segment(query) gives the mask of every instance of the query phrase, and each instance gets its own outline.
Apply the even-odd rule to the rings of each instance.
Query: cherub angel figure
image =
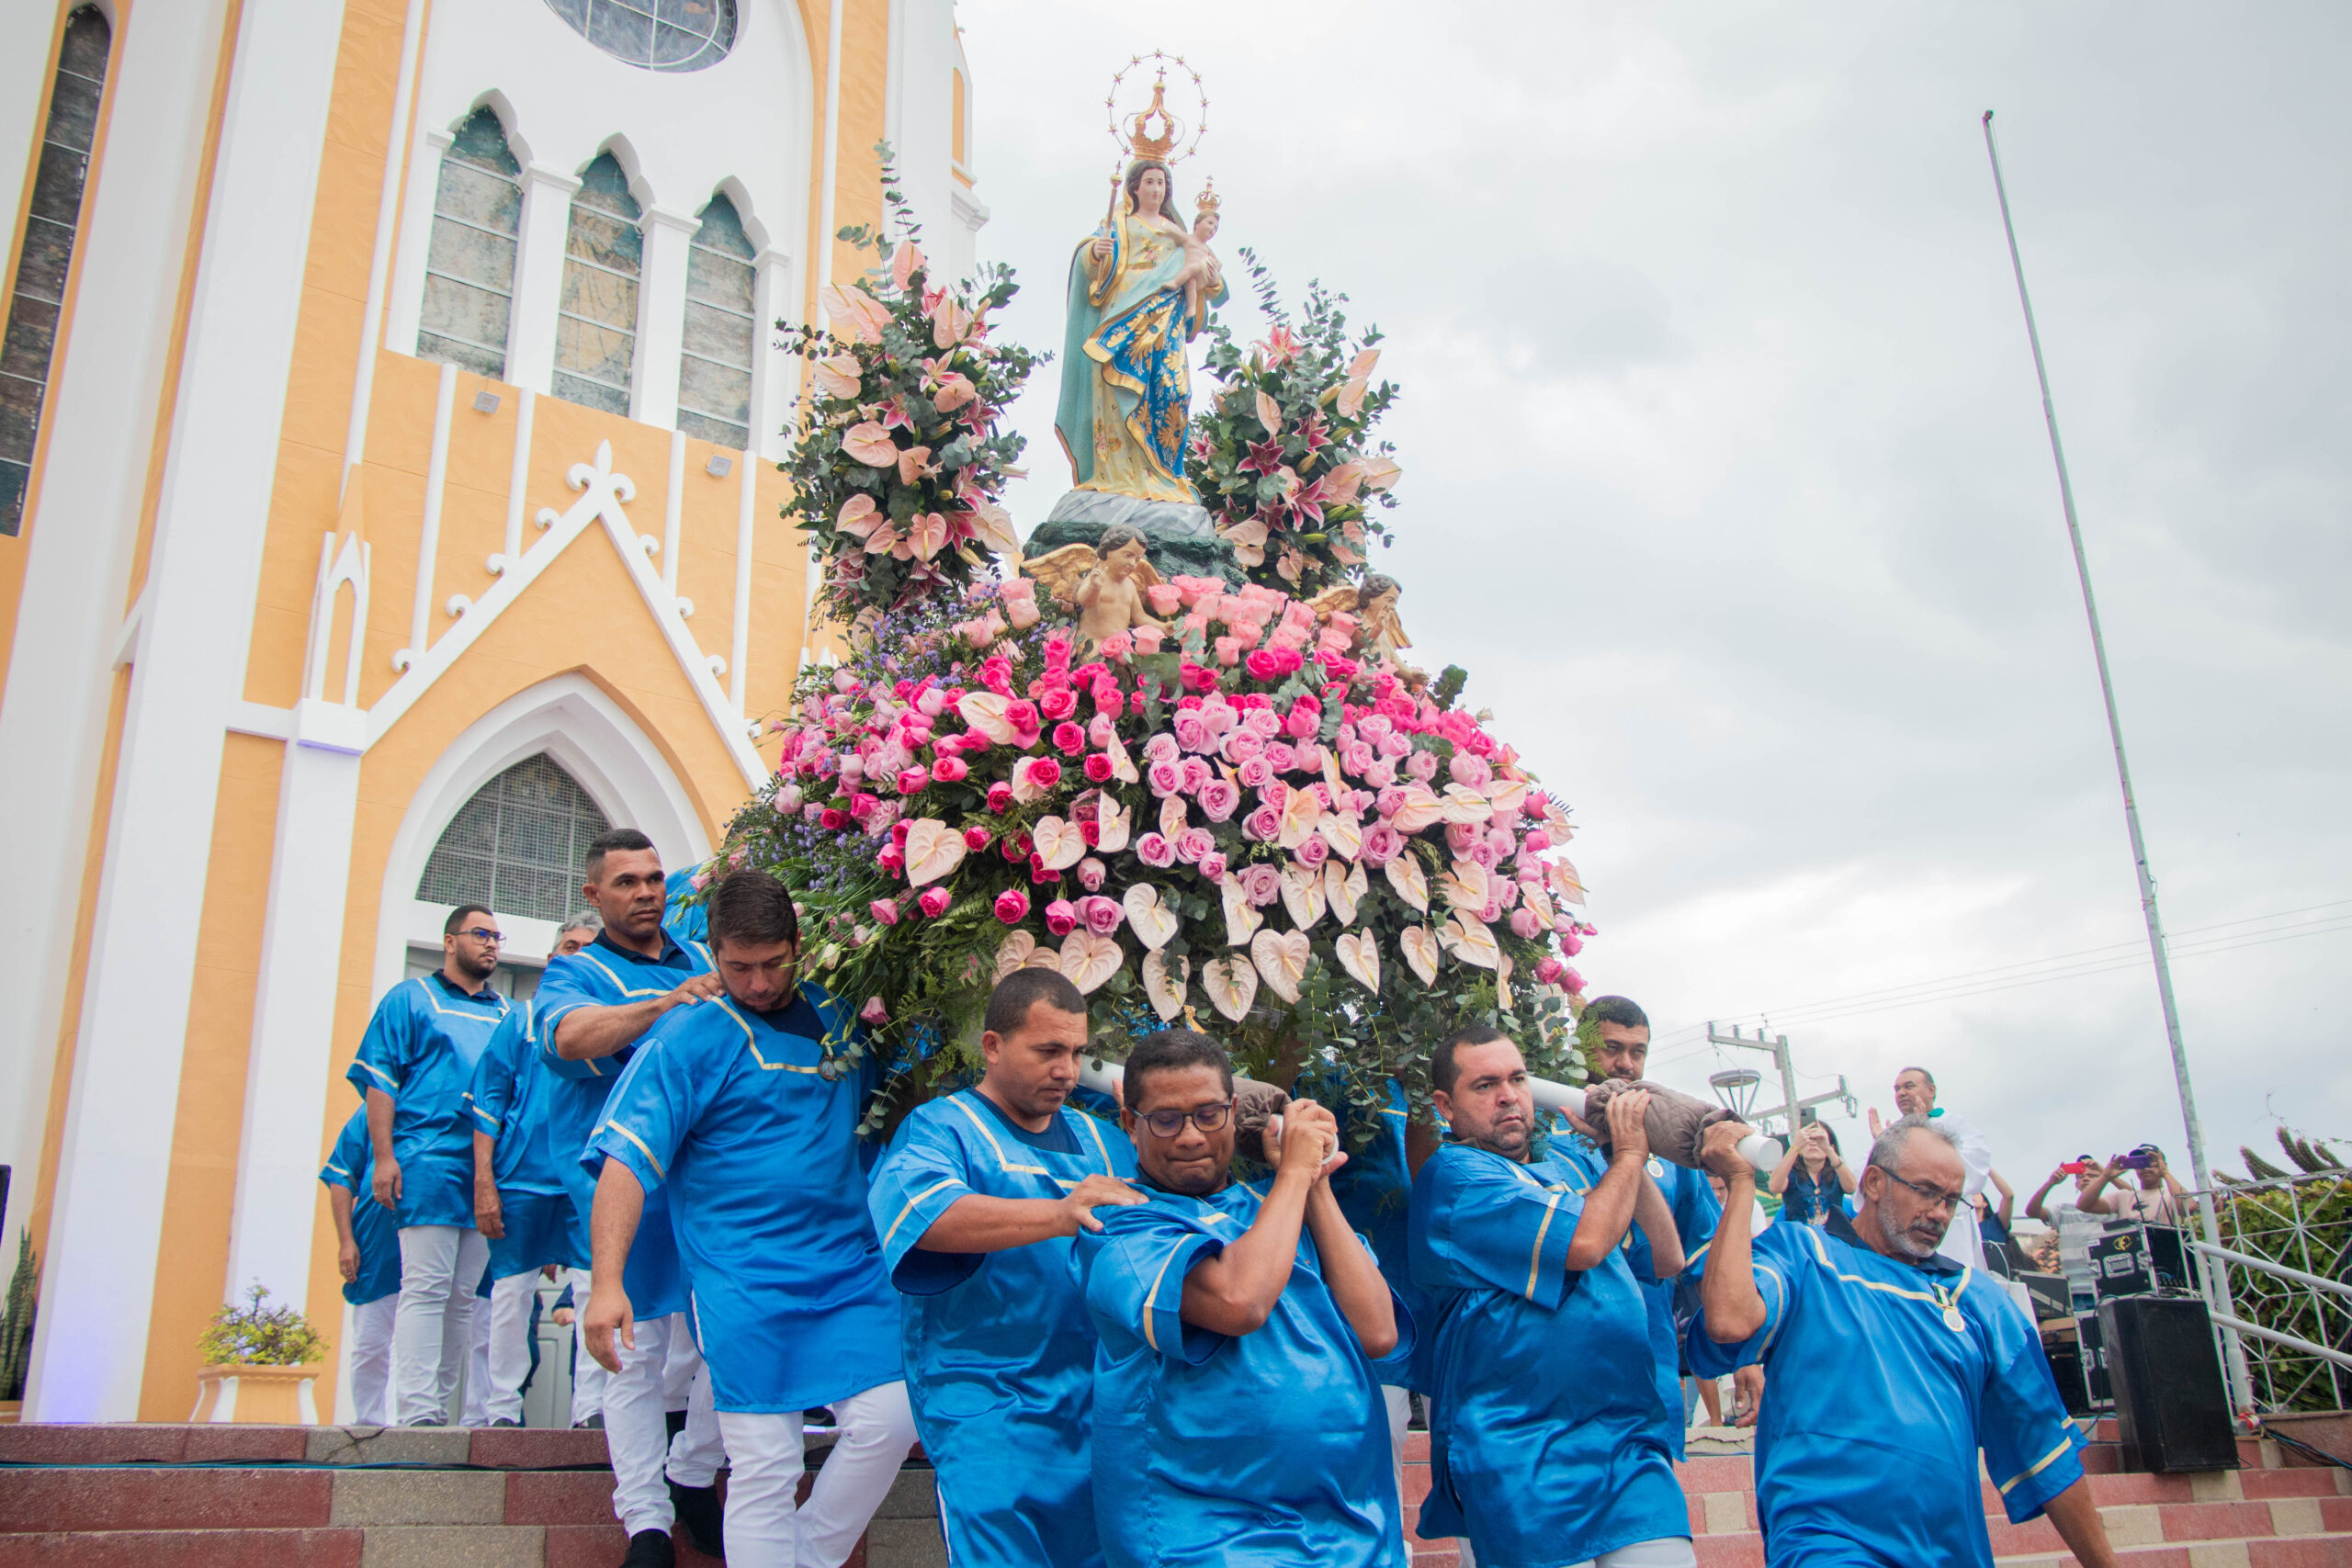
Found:
[[[1357,616],[1356,647],[1392,656],[1411,645],[1396,615],[1396,605],[1402,591],[1395,579],[1383,574],[1366,574],[1360,584],[1340,584],[1327,590],[1307,602],[1320,622],[1328,622],[1335,614],[1351,613]]]
[[[1023,569],[1046,587],[1051,595],[1078,611],[1078,643],[1080,655],[1092,651],[1109,637],[1143,626],[1165,633],[1169,628],[1148,613],[1145,591],[1162,581],[1148,560],[1144,536],[1132,527],[1115,525],[1105,530],[1097,547],[1078,542],[1024,562]]]

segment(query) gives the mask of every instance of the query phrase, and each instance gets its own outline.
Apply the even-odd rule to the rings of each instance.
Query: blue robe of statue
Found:
[[[550,1152],[581,1223],[592,1220],[596,1179],[580,1161],[601,1120],[607,1096],[639,1045],[600,1060],[569,1061],[557,1054],[553,1037],[560,1019],[579,1006],[626,1005],[662,995],[712,967],[707,949],[698,942],[682,943],[667,927],[658,960],[619,947],[602,935],[577,953],[550,958],[534,999],[539,1063],[551,1075],[547,1112]],[[650,1189],[623,1277],[635,1315],[643,1320],[684,1311],[687,1305],[685,1280],[669,1223],[667,1199],[658,1189]],[[707,1001],[673,1010],[671,1016],[710,1005]]]
[[[502,1280],[551,1264],[582,1268],[589,1266],[586,1217],[576,1213],[549,1142],[548,1108],[558,1079],[540,1065],[536,999],[512,1008],[477,1062],[469,1099],[477,1131],[493,1139],[492,1170],[500,1199],[503,1236],[491,1242],[491,1273]]]
[[[695,1337],[709,1365],[716,1409],[726,1413],[796,1415],[900,1380],[899,1298],[890,1286],[865,1201],[868,1147],[856,1130],[879,1074],[871,1053],[838,1074],[824,1063],[821,1040],[856,1028],[844,1008],[814,982],[803,981],[791,1005],[763,1015],[723,997],[673,1010],[641,1040],[582,1160],[594,1170],[608,1157],[623,1161],[648,1192],[670,1191],[669,1214],[690,1287]]]
[[[1757,1433],[1757,1501],[1772,1568],[1990,1568],[1992,1561],[1977,1454],[2015,1524],[2038,1517],[2047,1502],[2082,1477],[2083,1436],[2067,1418],[2034,1325],[1991,1279],[1938,1255],[1916,1267],[1843,1242],[1809,1224],[1773,1224],[1753,1241],[1753,1272],[1767,1310],[1766,1322],[1753,1337],[1719,1346],[1707,1337],[1702,1311],[1685,1333],[1689,1363],[1700,1376],[1717,1376],[1759,1361],[1769,1375]]]
[[[1623,1244],[1594,1269],[1571,1274],[1566,1255],[1583,1209],[1584,1170],[1555,1144],[1544,1158],[1526,1164],[1460,1143],[1435,1152],[1415,1179],[1410,1224],[1411,1271],[1438,1314],[1431,1356],[1431,1487],[1417,1527],[1424,1539],[1466,1534],[1481,1564],[1498,1568],[1558,1568],[1634,1542],[1689,1536],[1688,1508],[1672,1467],[1670,1438],[1680,1409],[1662,1404],[1645,1300]]]
[[[342,1285],[344,1300],[359,1306],[399,1292],[401,1263],[396,1225],[390,1213],[374,1201],[372,1194],[373,1152],[364,1105],[344,1126],[319,1178],[322,1183],[345,1188],[353,1193],[353,1231],[361,1258],[356,1279]]]
[[[473,1227],[473,1120],[466,1100],[475,1064],[510,1007],[505,998],[489,987],[472,995],[458,989],[437,970],[396,986],[379,1002],[347,1077],[364,1101],[370,1088],[393,1099],[392,1153],[401,1170],[401,1193],[395,1214],[397,1224]]]
[[[1095,1341],[1078,1274],[1073,1238],[1055,1238],[985,1255],[922,1251],[916,1244],[951,1204],[967,1194],[1015,1200],[1060,1198],[1088,1175],[1135,1178],[1132,1144],[1091,1117],[1064,1108],[1044,1134],[1017,1127],[975,1089],[922,1105],[907,1117],[875,1175],[868,1205],[893,1281],[903,1294],[901,1342],[905,1372],[919,1433],[940,1478],[943,1529],[952,1561],[960,1564],[1081,1568],[1101,1564],[1090,1466]]]
[[[1407,1561],[1385,1409],[1373,1364],[1322,1279],[1313,1238],[1303,1228],[1291,1278],[1264,1326],[1234,1338],[1182,1321],[1182,1290],[1189,1271],[1245,1233],[1259,1215],[1262,1194],[1238,1181],[1201,1199],[1144,1186],[1152,1202],[1098,1212],[1105,1230],[1080,1239],[1088,1306],[1097,1335],[1093,1468],[1096,1519],[1110,1568],[1404,1568]],[[1395,1307],[1401,1348],[1415,1331],[1402,1303]]]

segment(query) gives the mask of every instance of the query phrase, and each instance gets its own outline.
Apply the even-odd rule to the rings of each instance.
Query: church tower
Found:
[[[23,170],[0,276],[0,1144],[8,1257],[25,1229],[41,1261],[27,1420],[185,1420],[195,1398],[198,1335],[219,1303],[257,1280],[340,1340],[335,1248],[315,1174],[355,1102],[343,1078],[378,996],[438,957],[442,919],[458,902],[491,904],[509,936],[499,987],[525,996],[578,894],[581,849],[605,824],[639,827],[674,867],[705,856],[773,761],[765,721],[786,705],[803,642],[808,560],[776,468],[800,375],[775,327],[814,318],[818,289],[861,265],[831,233],[882,216],[877,142],[888,141],[931,252],[961,273],[987,212],[975,195],[972,90],[950,0],[46,0],[0,8],[0,167]]]

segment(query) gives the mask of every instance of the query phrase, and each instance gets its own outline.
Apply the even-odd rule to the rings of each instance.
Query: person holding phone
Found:
[[[2088,1201],[2105,1198],[2105,1211],[2120,1217],[2135,1218],[2151,1224],[2178,1225],[2188,1192],[2170,1173],[2162,1150],[2153,1144],[2142,1144],[2130,1154],[2116,1156],[2083,1190],[2083,1206],[2088,1207]],[[2127,1171],[2137,1175],[2137,1190],[2123,1188],[2120,1179]],[[2105,1197],[2108,1186],[2116,1187],[2112,1197]]]
[[[1855,1192],[1859,1179],[1843,1159],[1835,1134],[1825,1124],[1815,1122],[1803,1126],[1770,1178],[1770,1190],[1782,1199],[1781,1219],[1792,1223],[1826,1226],[1833,1213],[1843,1212],[1843,1196]]]
[[[2060,1271],[2066,1277],[2075,1311],[2086,1311],[2095,1300],[2095,1276],[2087,1251],[2109,1213],[2111,1201],[2098,1194],[2112,1177],[2107,1167],[2093,1156],[2086,1154],[2057,1167],[2027,1202],[2026,1214],[2052,1227],[2058,1238]],[[2052,1191],[2071,1179],[2076,1187],[2074,1201],[2049,1202]]]

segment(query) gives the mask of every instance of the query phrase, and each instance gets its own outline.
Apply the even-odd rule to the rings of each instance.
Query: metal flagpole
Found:
[[[1993,133],[1993,110],[1983,113],[1983,128],[2039,383],[2067,525],[2083,596],[2115,757],[2129,836],[2207,1242],[2218,1246],[2220,1239],[2202,1132],[2193,1091],[2158,908],[2156,885],[2151,870],[2128,766],[2122,732],[2083,541],[2047,375]],[[2251,1407],[2251,1378],[2237,1334],[2224,1329],[2234,1409]],[[2226,1278],[2217,1278],[2208,1296],[2215,1309],[2235,1315],[2229,1306]],[[2218,1277],[2218,1268],[2204,1271]]]

